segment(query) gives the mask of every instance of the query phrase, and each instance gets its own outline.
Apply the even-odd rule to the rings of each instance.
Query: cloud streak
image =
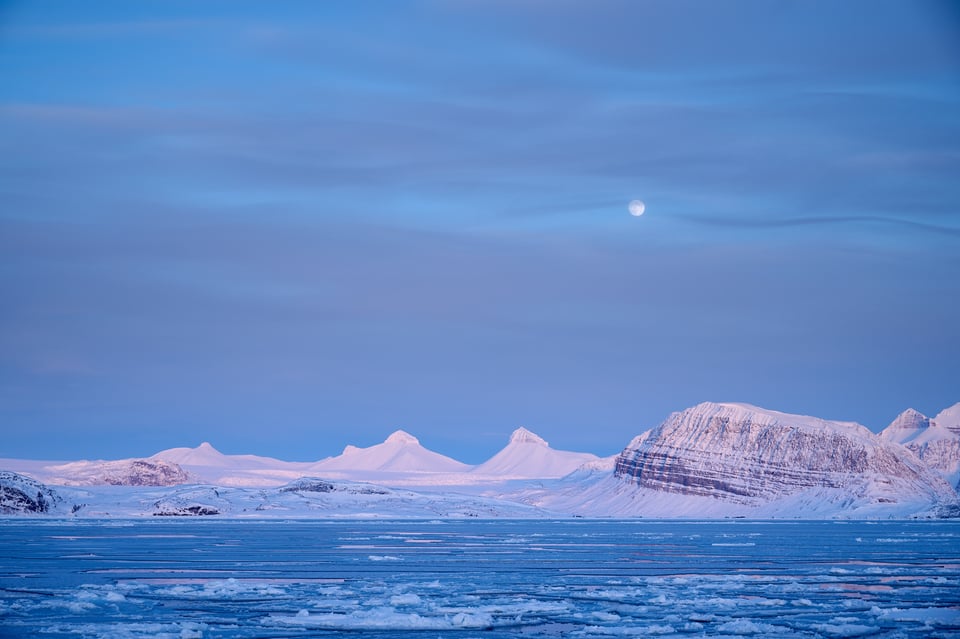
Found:
[[[960,236],[960,228],[926,223],[913,220],[876,216],[847,216],[752,219],[732,217],[709,217],[685,214],[671,214],[669,217],[704,226],[743,229],[786,229],[821,225],[876,224],[906,227],[914,230],[943,235]]]

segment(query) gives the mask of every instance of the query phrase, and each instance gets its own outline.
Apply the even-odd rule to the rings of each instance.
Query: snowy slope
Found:
[[[154,454],[151,458],[160,459],[181,465],[206,466],[223,466],[232,465],[235,460],[225,455],[215,448],[208,442],[204,442],[195,448],[181,447],[168,449]],[[255,458],[252,455],[244,457]]]
[[[277,486],[307,474],[312,462],[289,462],[267,457],[247,454],[239,455],[224,455],[207,441],[194,448],[181,447],[168,449],[155,454],[150,458],[176,463],[189,472],[192,477],[208,483],[224,486]]]
[[[341,455],[316,462],[309,467],[310,472],[317,474],[328,474],[332,471],[339,475],[346,474],[357,476],[373,473],[457,473],[469,471],[471,466],[427,449],[421,445],[417,438],[402,430],[396,430],[383,443],[365,448],[347,446]]]
[[[935,416],[934,420],[938,425],[954,432],[960,434],[960,401],[952,406],[942,411]]]
[[[544,439],[522,427],[513,431],[507,446],[487,461],[473,469],[474,474],[508,479],[559,478],[574,471],[584,464],[597,461],[598,457],[592,454],[553,450]]]
[[[732,502],[705,495],[680,494],[640,487],[609,474],[589,477],[570,477],[559,480],[552,486],[531,486],[500,497],[575,516],[625,518],[637,517],[666,519],[677,518],[702,519],[725,518],[770,519],[876,519],[926,517],[957,517],[960,513],[955,502],[935,502],[928,499],[902,500],[895,503],[880,501],[869,494],[857,494],[837,487],[813,487],[766,502],[753,505]]]
[[[960,403],[938,414],[937,418],[931,419],[913,409],[909,409],[900,415],[886,428],[879,435],[882,439],[904,445],[932,469],[941,474],[948,483],[956,489],[960,488],[960,423],[953,423],[954,419],[960,420]]]

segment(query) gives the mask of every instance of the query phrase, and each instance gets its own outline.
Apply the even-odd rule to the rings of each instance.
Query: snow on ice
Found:
[[[500,639],[519,636],[568,637],[638,636],[879,637],[957,636],[960,631],[960,534],[949,521],[832,522],[507,520],[441,521],[257,521],[147,519],[113,527],[89,520],[5,520],[0,523],[0,546],[29,550],[0,556],[0,616],[6,636],[193,637],[316,636],[316,632],[361,632],[370,637],[422,637],[425,631]],[[899,538],[918,540],[894,547],[874,540]],[[403,561],[368,561],[372,557],[395,557]]]

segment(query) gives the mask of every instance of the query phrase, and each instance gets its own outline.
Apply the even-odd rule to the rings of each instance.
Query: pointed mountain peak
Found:
[[[936,435],[940,430],[935,422],[925,415],[909,407],[894,419],[890,424],[878,434],[881,439],[906,445],[906,444]]]
[[[946,428],[956,433],[960,433],[960,401],[952,406],[941,411],[934,419],[937,424]]]
[[[527,443],[540,445],[549,447],[549,445],[545,440],[531,431],[523,427],[520,427],[512,432],[509,442],[511,444],[523,444]]]
[[[918,433],[927,429],[934,423],[926,416],[912,408],[908,408],[894,419],[884,430],[880,432],[880,437],[902,443],[917,436]]]
[[[513,432],[507,445],[491,458],[479,466],[475,467],[473,472],[480,476],[495,477],[501,479],[543,479],[560,478],[572,472],[584,463],[596,460],[596,456],[589,453],[582,453],[552,449],[545,440],[526,428],[520,427]]]
[[[903,428],[925,428],[929,426],[931,420],[927,416],[912,408],[909,408],[903,412],[892,422],[891,426]]]
[[[181,447],[164,450],[153,455],[150,459],[155,460],[159,459],[181,465],[221,466],[231,457],[221,453],[208,442],[204,441],[194,448]]]
[[[390,443],[404,445],[416,445],[420,443],[417,438],[403,430],[397,430],[390,435],[385,441],[385,443]]]
[[[215,449],[209,442],[205,441],[198,445],[195,450],[203,452],[214,453],[221,454],[217,449]]]

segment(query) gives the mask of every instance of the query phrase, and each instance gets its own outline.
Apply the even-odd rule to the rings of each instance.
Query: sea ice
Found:
[[[413,639],[434,634],[502,639],[518,637],[687,636],[741,636],[791,638],[960,636],[960,533],[954,522],[784,522],[446,521],[442,525],[410,521],[295,522],[137,521],[118,528],[90,521],[31,522],[0,520],[0,547],[19,550],[0,554],[0,613],[4,636],[54,636],[249,639],[266,635],[293,637],[357,631],[372,639]],[[922,536],[924,543],[892,545],[874,540]],[[721,546],[738,540],[750,539],[753,546]]]

